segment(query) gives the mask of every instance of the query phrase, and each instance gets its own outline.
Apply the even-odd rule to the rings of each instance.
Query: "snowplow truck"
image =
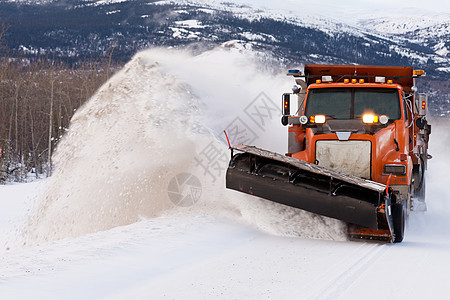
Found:
[[[425,75],[423,70],[415,70],[411,67],[347,65],[306,65],[303,70],[289,70],[287,74],[294,78],[295,84],[291,92],[282,95],[282,124],[288,127],[288,151],[284,155],[247,145],[231,146],[231,158],[226,175],[226,187],[241,192],[314,213],[341,220],[348,224],[348,234],[351,239],[367,239],[389,242],[402,242],[404,235],[406,219],[412,210],[425,211],[425,173],[428,161],[431,157],[428,153],[428,144],[431,128],[427,120],[427,95],[418,92],[415,83],[416,78]]]

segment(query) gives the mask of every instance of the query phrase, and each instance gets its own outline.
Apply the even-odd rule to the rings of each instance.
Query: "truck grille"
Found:
[[[316,142],[316,162],[320,166],[349,175],[370,179],[371,175],[371,141],[351,140],[347,141],[331,140],[320,140]]]

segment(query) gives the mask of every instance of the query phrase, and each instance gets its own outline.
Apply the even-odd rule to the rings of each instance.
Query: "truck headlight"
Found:
[[[389,120],[388,116],[384,115],[381,115],[379,118],[379,122],[384,125],[388,123]]]
[[[326,116],[324,115],[314,115],[316,116],[311,116],[310,118],[310,122],[313,123],[320,124],[324,124],[326,120]]]
[[[402,175],[406,175],[406,167],[405,165],[395,164],[386,164],[384,167],[384,174]]]
[[[307,116],[303,115],[301,116],[300,116],[299,120],[300,124],[305,125],[308,121],[308,120]]]
[[[378,123],[378,116],[371,114],[364,114],[362,118],[362,119],[365,124],[369,124]]]

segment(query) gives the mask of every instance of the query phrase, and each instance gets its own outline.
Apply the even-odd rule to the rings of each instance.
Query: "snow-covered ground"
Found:
[[[282,74],[275,74],[257,61],[262,57],[240,44],[229,43],[220,48],[195,56],[177,51],[152,50],[140,53],[116,75],[74,116],[69,132],[60,144],[55,157],[56,171],[48,180],[25,184],[0,186],[0,294],[2,298],[22,298],[195,299],[259,299],[264,298],[287,299],[442,299],[448,297],[450,282],[450,192],[447,188],[449,163],[447,148],[450,144],[449,121],[434,120],[427,187],[428,213],[411,215],[404,243],[394,245],[346,241],[345,225],[338,221],[310,214],[224,189],[223,169],[229,157],[223,142],[222,130],[226,128],[233,143],[249,141],[259,146],[281,152],[285,149],[285,129],[279,123],[279,101],[281,93],[290,89],[291,81]]]

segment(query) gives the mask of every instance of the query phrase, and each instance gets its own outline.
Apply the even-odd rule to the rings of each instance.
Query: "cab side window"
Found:
[[[408,108],[406,103],[406,99],[403,97],[402,96],[403,107],[404,115],[404,119],[407,124],[408,122]]]

